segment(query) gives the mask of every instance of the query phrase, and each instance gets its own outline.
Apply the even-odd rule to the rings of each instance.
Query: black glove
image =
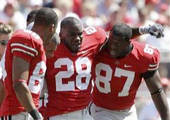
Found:
[[[32,116],[32,118],[35,120],[43,120],[43,118],[40,112],[39,112],[35,109],[34,109],[28,113]]]
[[[164,30],[164,27],[160,24],[156,24],[152,25],[139,27],[139,31],[141,34],[145,34],[149,33],[151,35],[156,37],[157,38],[165,37],[164,36],[164,32],[163,34]]]

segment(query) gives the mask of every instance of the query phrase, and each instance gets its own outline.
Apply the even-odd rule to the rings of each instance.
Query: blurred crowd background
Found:
[[[169,22],[170,16],[170,0],[0,0],[0,21],[12,25],[14,29],[22,28],[26,28],[26,18],[28,14],[31,10],[39,9],[41,7],[47,7],[54,8],[58,15],[60,20],[64,17],[67,16],[75,16],[80,17],[84,23],[85,24],[90,25],[94,25],[103,27],[106,31],[109,31],[111,27],[114,23],[120,22],[124,22],[132,26],[137,26],[141,25],[148,24],[155,22],[168,26],[170,25],[170,20]]]
[[[0,22],[6,23],[12,26],[14,30],[17,29],[26,29],[26,20],[27,16],[30,11],[38,9],[41,7],[49,7],[54,9],[58,15],[60,20],[68,16],[72,16],[80,18],[85,25],[100,26],[107,31],[109,31],[113,24],[120,22],[124,22],[133,27],[134,26],[149,25],[155,23],[159,23],[165,26],[165,37],[160,39],[155,38],[150,36],[143,36],[137,39],[143,42],[146,42],[155,46],[163,53],[161,59],[162,62],[168,63],[170,60],[170,55],[169,53],[170,49],[169,44],[170,46],[170,40],[167,38],[170,38],[170,34],[168,34],[170,31],[170,0],[0,0]],[[56,30],[59,31],[59,26]]]
[[[48,7],[53,8],[58,15],[60,21],[65,17],[69,16],[73,16],[78,18],[82,20],[84,26],[100,26],[108,32],[114,24],[119,22],[123,22],[133,27],[145,26],[157,23],[164,25],[164,37],[159,39],[156,38],[149,35],[144,35],[136,39],[136,40],[150,44],[159,49],[161,54],[161,61],[159,70],[161,75],[162,81],[163,86],[169,91],[170,85],[170,44],[170,0],[0,0],[0,23],[9,24],[14,30],[19,29],[26,29],[27,24],[26,23],[27,16],[30,12],[30,11],[38,9],[42,7]],[[143,111],[143,105],[147,105],[150,98],[149,92],[148,94],[145,84],[143,83],[140,87],[136,100],[138,101],[136,105],[139,114],[140,120],[145,120],[140,116],[147,116],[143,113],[140,113]],[[61,29],[58,27],[57,32]],[[167,93],[168,97],[169,96],[168,92]]]

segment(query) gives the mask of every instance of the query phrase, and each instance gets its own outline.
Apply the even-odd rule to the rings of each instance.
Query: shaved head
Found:
[[[81,26],[82,28],[82,24],[80,20],[74,17],[67,17],[63,19],[61,23],[61,28],[64,28],[74,26]]]
[[[81,46],[82,42],[82,40],[83,26],[80,20],[74,17],[68,17],[64,18],[61,22],[61,24],[60,28],[61,26],[59,37],[60,35],[61,42],[63,42],[71,52],[76,53],[78,52]]]

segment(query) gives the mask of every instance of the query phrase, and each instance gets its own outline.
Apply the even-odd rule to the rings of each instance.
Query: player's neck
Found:
[[[133,45],[131,44],[124,50],[126,51],[124,51],[117,57],[116,58],[116,59],[120,59],[126,56],[130,53],[131,53],[131,52],[133,49]]]
[[[33,27],[31,30],[36,33],[41,37],[42,40],[43,37],[44,32],[43,34],[42,29],[42,28],[37,27]]]

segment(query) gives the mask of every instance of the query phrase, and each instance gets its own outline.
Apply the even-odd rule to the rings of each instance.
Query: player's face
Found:
[[[49,58],[54,56],[54,51],[56,50],[57,46],[57,44],[52,41],[45,47],[46,53],[46,57]]]
[[[79,25],[75,25],[71,27],[69,27],[62,31],[64,32],[60,34],[63,34],[60,36],[61,40],[62,41],[63,41],[65,45],[69,48],[71,52],[76,53],[79,51],[82,43],[82,36],[83,30],[82,26],[78,24]]]
[[[108,44],[108,49],[109,53],[112,57],[117,58],[124,55],[124,54],[128,52],[126,51],[130,49],[127,48],[129,48],[130,42],[128,41],[123,40],[122,41],[121,36],[116,36],[112,34],[112,30],[109,35]]]

